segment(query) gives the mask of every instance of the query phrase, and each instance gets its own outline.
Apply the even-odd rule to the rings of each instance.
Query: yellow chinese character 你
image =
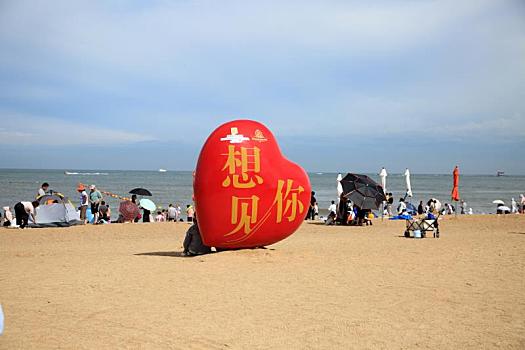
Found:
[[[284,215],[288,214],[287,218],[289,222],[294,221],[298,213],[302,214],[304,210],[304,206],[298,199],[298,195],[304,191],[304,187],[300,186],[293,188],[293,180],[287,178],[286,183],[286,188],[284,188],[285,184],[285,180],[278,180],[277,192],[273,203],[277,204],[277,215],[276,222],[279,223],[282,221]]]

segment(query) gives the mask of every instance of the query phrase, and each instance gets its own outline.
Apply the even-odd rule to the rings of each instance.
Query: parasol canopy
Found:
[[[495,200],[491,203],[495,204],[502,205],[506,204],[503,202],[505,201],[500,200]]]
[[[361,209],[378,209],[382,202],[386,200],[383,188],[369,177],[365,175],[348,173],[340,182],[343,188],[343,196],[354,203],[354,205]]]
[[[406,183],[406,196],[411,197],[413,196],[411,188],[410,176],[410,172],[408,168],[406,168],[406,170],[404,174]]]
[[[119,209],[120,215],[121,213],[125,220],[133,220],[138,216],[140,211],[139,210],[138,206],[134,203],[130,201],[122,201],[119,206]]]
[[[136,188],[132,190],[128,193],[142,196],[152,196],[152,194],[149,190],[142,188]]]
[[[460,199],[458,185],[459,187],[459,170],[458,166],[456,166],[453,172],[453,188],[451,194],[451,199],[454,201],[459,201]]]
[[[336,180],[337,182],[337,198],[341,198],[340,197],[343,192],[343,189],[340,181],[342,180],[342,175],[339,173]]]
[[[153,210],[154,212],[157,208],[157,207],[154,202],[148,199],[144,199],[144,198],[139,201],[141,207],[152,212]]]
[[[383,188],[384,193],[386,193],[386,178],[388,174],[387,173],[386,169],[383,167],[380,172],[379,175],[381,179],[381,185]]]

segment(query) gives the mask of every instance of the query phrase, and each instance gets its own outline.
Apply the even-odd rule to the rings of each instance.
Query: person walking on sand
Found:
[[[99,211],[99,207],[100,203],[103,198],[101,193],[97,190],[95,185],[91,185],[90,187],[90,191],[89,198],[91,206],[91,212],[94,216],[94,219],[93,224],[97,224],[98,223]]]
[[[167,220],[168,222],[177,221],[177,211],[173,204],[169,204],[167,216]]]
[[[521,213],[524,214],[525,214],[525,198],[524,194],[520,194],[521,201],[520,199]]]
[[[84,185],[80,184],[79,184],[77,188],[77,190],[80,194],[80,203],[79,207],[80,215],[80,219],[84,225],[87,223],[87,209],[89,201],[89,197],[85,189]]]
[[[33,223],[37,224],[35,210],[39,206],[39,202],[35,200],[36,201],[30,202],[18,202],[14,207],[15,213],[16,223],[19,227],[23,229],[27,226],[29,221],[29,217],[31,216]]]

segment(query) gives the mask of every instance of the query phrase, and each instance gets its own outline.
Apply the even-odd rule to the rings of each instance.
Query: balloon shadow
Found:
[[[188,257],[184,255],[182,251],[160,251],[158,252],[154,252],[138,253],[133,255],[138,256],[156,256],[175,257],[185,258]]]

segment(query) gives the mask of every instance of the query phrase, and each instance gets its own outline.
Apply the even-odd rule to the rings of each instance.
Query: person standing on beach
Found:
[[[462,214],[466,214],[467,208],[467,203],[463,200],[461,200],[460,209],[461,210],[460,213]]]
[[[39,205],[39,201],[34,201],[32,202],[18,202],[14,207],[16,223],[19,227],[23,229],[28,225],[28,221],[30,216],[36,225],[36,217],[35,210]]]
[[[394,198],[392,193],[388,193],[387,206],[387,210],[388,216],[393,216],[392,208],[394,203]]]
[[[520,199],[521,209],[521,213],[524,214],[525,214],[525,198],[524,194],[520,194],[521,200]]]
[[[79,184],[77,188],[77,190],[80,194],[80,203],[79,207],[80,215],[80,220],[83,222],[84,226],[87,222],[87,216],[86,214],[89,201],[89,197],[85,189],[84,185],[80,184]]]
[[[41,196],[46,195],[48,193],[49,185],[47,182],[44,182],[38,190],[38,192],[36,198],[40,197]]]
[[[97,224],[99,215],[99,207],[100,203],[103,198],[101,193],[97,190],[95,185],[91,185],[90,188],[90,192],[89,196],[91,207],[91,212],[94,216],[94,220],[93,224]]]
[[[193,222],[194,213],[194,209],[193,209],[192,205],[188,204],[187,207],[186,211],[187,217],[187,221],[189,222]]]
[[[511,213],[513,213],[513,214],[518,212],[517,205],[517,204],[514,198],[512,198],[511,201]]]
[[[167,221],[169,222],[173,221],[177,221],[177,211],[173,204],[169,204],[167,216]]]
[[[315,192],[313,191],[311,191],[310,205],[306,216],[305,220],[314,220],[314,216],[315,216],[314,212],[314,208],[316,201]]]
[[[421,202],[419,203],[417,211],[419,215],[421,215],[425,213],[424,207],[423,205],[423,201],[419,201]]]

